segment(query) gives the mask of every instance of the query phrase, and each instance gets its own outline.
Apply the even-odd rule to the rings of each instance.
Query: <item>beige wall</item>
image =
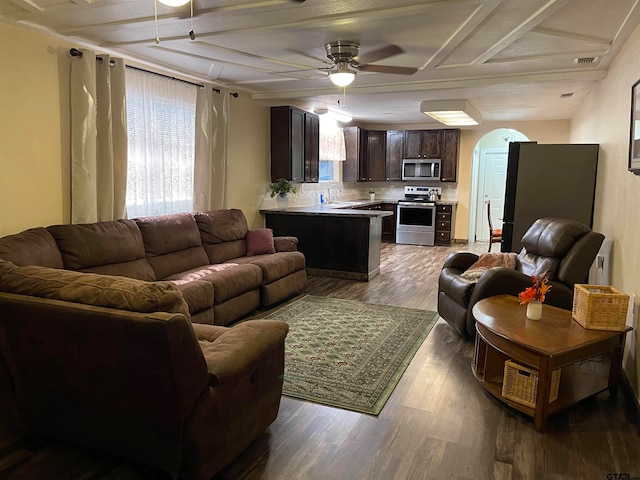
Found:
[[[68,185],[69,171],[68,96],[65,82],[69,74],[69,61],[65,56],[69,46],[48,36],[9,26],[0,23],[0,56],[2,63],[0,78],[0,236],[17,232],[30,227],[65,222],[69,219],[69,204]]]
[[[250,99],[247,94],[240,93],[238,98],[231,98],[229,121],[229,161],[227,191],[227,207],[232,208],[240,208],[245,214],[250,228],[264,227],[264,217],[259,213],[259,209],[270,181],[270,111],[268,107]]]
[[[594,229],[605,234],[606,238],[613,242],[612,287],[631,295],[640,294],[640,251],[638,247],[640,236],[640,177],[628,172],[628,163],[631,96],[631,87],[640,77],[640,28],[637,28],[617,57],[606,78],[594,87],[571,122],[571,142],[591,142],[600,144],[594,225]],[[637,322],[629,319],[628,323],[634,325],[634,331],[628,334],[624,365],[625,371],[635,390],[636,397],[640,398],[640,361],[638,354],[640,347]]]

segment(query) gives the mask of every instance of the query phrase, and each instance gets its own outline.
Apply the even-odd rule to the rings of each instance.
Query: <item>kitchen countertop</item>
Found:
[[[384,217],[393,215],[393,212],[380,210],[364,210],[353,208],[349,208],[349,206],[364,206],[370,204],[382,203],[380,202],[373,202],[363,201],[363,203],[357,203],[349,202],[351,205],[340,206],[320,205],[322,204],[306,206],[290,207],[282,209],[277,208],[269,209],[261,209],[260,212],[263,213],[289,215],[314,215],[348,217]]]
[[[318,215],[325,215],[348,216],[360,217],[381,216],[383,217],[393,215],[393,212],[381,210],[363,210],[358,208],[372,205],[376,205],[384,203],[398,204],[399,199],[380,199],[372,201],[364,200],[357,200],[337,202],[333,204],[320,204],[305,206],[293,206],[282,209],[278,208],[269,208],[260,210],[261,213],[299,214]],[[435,202],[438,205],[457,205],[457,201],[440,200]]]

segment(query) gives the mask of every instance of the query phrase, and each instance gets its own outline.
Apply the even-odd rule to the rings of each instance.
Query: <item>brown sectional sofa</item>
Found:
[[[274,253],[247,256],[247,235],[249,231],[244,213],[237,209],[222,210],[73,225],[57,225],[44,228],[36,228],[0,239],[0,258],[20,266],[33,265],[109,275],[117,275],[148,281],[169,281],[178,287],[189,307],[192,322],[221,325],[226,325],[251,312],[260,306],[268,307],[304,290],[307,284],[304,255],[296,250],[297,239],[293,237],[274,237]]]
[[[304,256],[296,250],[296,238],[274,238],[274,253],[247,256],[247,223],[240,210],[222,210],[81,225],[60,225],[34,229],[0,239],[0,424],[31,433],[56,437],[126,457],[170,472],[173,478],[208,479],[231,461],[274,421],[279,409],[284,367],[284,342],[288,329],[285,322],[256,320],[223,327],[261,305],[269,306],[305,288]]]

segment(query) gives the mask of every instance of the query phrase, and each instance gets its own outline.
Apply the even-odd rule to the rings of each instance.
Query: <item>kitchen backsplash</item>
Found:
[[[289,206],[306,206],[320,204],[320,193],[324,196],[325,202],[328,198],[328,190],[331,185],[336,200],[345,201],[362,200],[369,199],[370,190],[375,191],[375,200],[383,200],[396,201],[404,196],[404,187],[408,185],[423,185],[415,182],[353,183],[327,182],[319,183],[304,183],[297,185],[298,189],[297,193],[289,196]],[[442,201],[458,201],[458,190],[456,184],[433,182],[425,182],[424,185],[442,187]],[[260,209],[277,208],[277,198],[271,198],[267,190],[261,200]]]

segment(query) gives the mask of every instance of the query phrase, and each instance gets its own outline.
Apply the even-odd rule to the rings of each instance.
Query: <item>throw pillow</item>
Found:
[[[272,229],[265,228],[261,229],[249,230],[246,237],[247,245],[247,256],[250,256],[262,254],[271,254],[276,252],[275,249]]]

